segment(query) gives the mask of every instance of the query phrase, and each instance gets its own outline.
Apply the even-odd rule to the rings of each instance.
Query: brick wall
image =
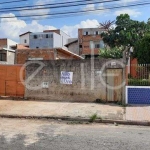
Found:
[[[7,45],[7,39],[0,39],[0,47],[8,46]]]
[[[42,58],[44,60],[49,60],[64,59],[82,59],[80,58],[74,54],[72,54],[62,49],[22,49],[24,50],[19,49],[21,50],[16,50],[16,54],[15,63],[18,64],[23,64],[30,58]]]
[[[24,49],[22,50],[16,50],[16,54],[15,63],[18,64],[23,64],[30,58],[43,58],[43,60],[53,60],[54,58],[54,54],[53,50],[45,50],[39,49],[41,50],[37,49],[38,50],[34,49],[35,50],[29,49]]]
[[[81,44],[82,46],[82,50],[80,47],[80,54],[83,55],[87,55],[91,54],[90,43],[90,41],[97,42],[101,43],[100,42],[100,40],[102,40],[101,36],[99,35],[83,35],[84,30],[83,29],[79,29],[78,32],[79,44],[79,48]],[[99,49],[101,48],[95,48],[94,51],[95,55],[99,54]],[[98,28],[97,30],[99,30]]]

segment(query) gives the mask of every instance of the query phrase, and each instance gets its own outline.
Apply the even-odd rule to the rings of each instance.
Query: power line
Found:
[[[93,0],[79,0],[77,1],[68,2],[62,3],[55,3],[47,4],[35,5],[31,6],[31,5],[19,7],[21,6],[18,7],[16,7],[10,8],[11,7],[5,8],[1,8],[1,10],[8,10],[6,9],[12,10],[17,9],[18,10],[22,9],[20,10],[25,10],[31,8],[32,11],[33,9],[41,7],[43,10],[43,6],[45,10],[45,6],[54,6],[52,7],[47,7],[50,8],[56,8],[62,6],[66,6],[68,4],[82,3],[83,1],[84,4],[93,3]],[[99,3],[113,2],[118,1],[122,1],[120,0],[106,0],[100,1],[98,0]]]
[[[120,8],[133,7],[138,6],[149,5],[150,3],[150,2],[146,2],[148,3],[141,3],[135,4],[131,4],[124,6],[125,5],[121,6],[116,6],[105,8],[98,9],[92,10],[83,10],[77,11],[73,10],[75,11],[63,12],[65,11],[56,13],[51,14],[53,13],[49,14],[51,13],[45,14],[41,14],[33,15],[29,15],[19,16],[21,15],[15,16],[1,17],[0,16],[1,20],[3,18],[7,18],[11,19],[12,18],[17,18],[15,17],[19,18],[32,17],[39,17],[50,16],[65,15],[72,15],[82,13],[92,12],[105,10],[114,9]]]
[[[12,1],[0,2],[0,4],[4,4],[11,3],[16,3],[24,1],[29,1],[27,0],[14,0],[16,1]]]
[[[37,10],[41,10],[45,9],[43,10],[47,9],[62,8],[73,7],[77,6],[81,6],[91,4],[95,4],[108,3],[120,1],[121,0],[110,0],[112,1],[108,1],[98,2],[100,1],[96,2],[91,2],[78,4],[66,5],[59,6],[55,6],[40,8],[42,7],[38,8],[34,8],[28,9],[29,8],[23,9],[19,10],[21,9],[14,10],[16,9],[9,10],[9,11],[13,12],[20,11],[30,11]],[[3,12],[3,13],[6,12],[6,11],[1,11],[0,9],[1,14]],[[8,12],[8,9],[7,11]]]

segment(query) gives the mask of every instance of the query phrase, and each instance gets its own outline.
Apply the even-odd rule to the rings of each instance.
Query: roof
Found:
[[[65,44],[65,46],[68,46],[79,41],[78,40],[77,38],[76,40],[74,40],[69,43]]]
[[[30,48],[21,44],[17,44],[16,47],[17,51],[19,49],[28,49]]]
[[[85,30],[83,29],[88,30],[89,29],[90,30],[95,29],[106,30],[104,27],[94,27],[92,28],[80,28],[77,30]]]
[[[84,58],[66,49],[62,48],[61,48],[57,47],[59,48],[54,48],[58,50],[66,53],[74,56],[81,59],[85,59]]]
[[[33,33],[29,31],[24,33],[18,36],[20,36],[20,37],[29,33]]]

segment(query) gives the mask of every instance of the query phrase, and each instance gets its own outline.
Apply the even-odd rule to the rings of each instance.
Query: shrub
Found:
[[[148,79],[128,79],[128,85],[137,86],[150,86],[150,83]]]
[[[112,48],[106,48],[102,49],[99,51],[100,57],[107,58],[111,58],[116,59],[124,57],[123,56],[123,48],[121,47],[116,47]]]

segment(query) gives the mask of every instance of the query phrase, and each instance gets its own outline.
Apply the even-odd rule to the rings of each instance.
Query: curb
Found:
[[[25,116],[9,115],[0,115],[0,118],[5,118],[20,119],[46,119],[55,120],[70,121],[83,123],[86,122],[90,122],[90,119],[86,118],[70,117],[65,117],[61,116],[63,117],[47,116]],[[102,119],[104,120],[100,119],[97,119],[94,121],[90,123],[102,123],[113,124],[120,125],[118,124],[123,125],[133,125],[146,126],[150,126],[150,122],[142,121],[134,121],[118,120],[111,120],[107,119],[109,120],[105,119],[106,120]]]

